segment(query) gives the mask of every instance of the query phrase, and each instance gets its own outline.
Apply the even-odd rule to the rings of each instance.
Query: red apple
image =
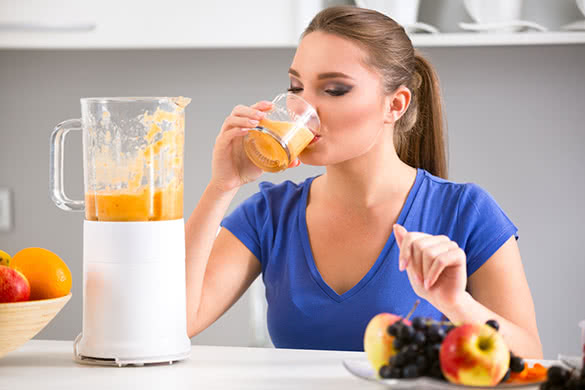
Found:
[[[25,301],[29,300],[30,294],[30,285],[26,277],[20,272],[6,266],[0,265],[0,303],[17,302]]]
[[[390,357],[397,353],[393,346],[394,337],[388,334],[387,328],[402,317],[388,313],[380,313],[371,319],[366,328],[364,336],[364,349],[367,355],[369,361],[372,367],[378,375],[381,366],[388,364]],[[410,325],[410,321],[404,319],[403,322]]]
[[[450,382],[470,386],[496,386],[505,375],[509,367],[510,352],[504,338],[491,326],[484,324],[475,324],[469,323],[460,326],[450,331],[442,342],[440,353],[440,363],[443,374]]]

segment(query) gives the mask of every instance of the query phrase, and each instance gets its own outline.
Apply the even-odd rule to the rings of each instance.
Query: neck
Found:
[[[392,200],[403,199],[413,185],[417,171],[400,160],[396,152],[392,140],[378,143],[362,156],[328,167],[326,173],[322,178],[322,194],[326,194],[328,201],[333,201],[354,208],[370,209],[385,204]]]

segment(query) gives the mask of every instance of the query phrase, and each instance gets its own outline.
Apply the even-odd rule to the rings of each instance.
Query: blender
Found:
[[[183,177],[184,109],[191,99],[162,97],[132,98],[81,98],[81,119],[71,119],[57,125],[50,138],[50,196],[57,206],[67,211],[86,211],[83,226],[83,312],[82,331],[74,342],[74,359],[79,363],[120,366],[172,362],[184,359],[190,355],[191,347],[186,328],[185,241],[183,213]],[[82,132],[84,184],[84,200],[72,200],[64,193],[63,176],[64,145],[66,135],[73,130]]]

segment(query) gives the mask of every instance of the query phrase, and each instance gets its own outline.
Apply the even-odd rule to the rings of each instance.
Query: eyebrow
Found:
[[[328,73],[323,73],[319,74],[317,78],[320,80],[324,79],[333,78],[345,78],[350,79],[354,79],[348,75],[345,74],[340,72],[326,72]],[[295,76],[300,78],[300,73],[293,69],[294,68],[289,68],[289,74],[291,74]]]

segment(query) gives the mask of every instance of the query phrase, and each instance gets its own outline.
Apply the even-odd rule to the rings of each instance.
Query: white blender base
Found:
[[[83,296],[83,330],[74,343],[74,360],[79,363],[117,366],[168,363],[188,358],[191,350],[191,344],[186,332],[186,304],[184,220],[137,222],[106,222],[84,221]]]
[[[143,357],[137,360],[137,359],[112,358],[110,359],[90,357],[79,354],[77,347],[82,336],[81,332],[74,342],[73,349],[74,347],[74,361],[80,364],[106,366],[114,366],[121,367],[130,365],[135,366],[143,366],[147,364],[156,364],[167,363],[170,365],[177,361],[184,360],[190,357],[190,351],[180,354],[165,356],[147,357]]]

